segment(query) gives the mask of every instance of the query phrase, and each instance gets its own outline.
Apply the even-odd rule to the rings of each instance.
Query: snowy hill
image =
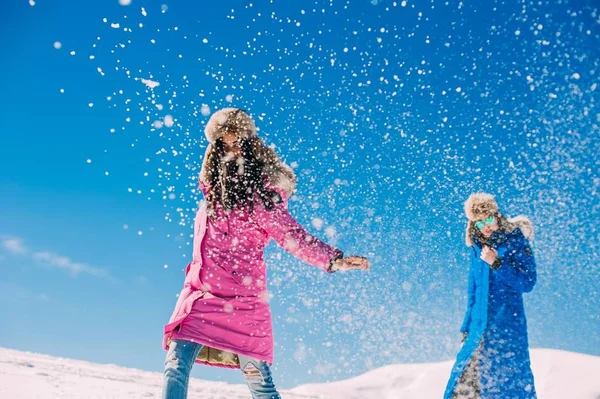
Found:
[[[75,399],[126,398],[130,399],[159,398],[161,390],[161,374],[157,373],[54,357],[0,348],[0,397],[26,399]],[[402,364],[383,367],[354,378],[333,383],[304,385],[283,393],[284,399],[407,399],[411,398],[428,399],[441,398],[452,362],[423,364]],[[540,399],[600,399],[600,357],[547,349],[533,349],[532,354],[533,370]],[[193,379],[190,384],[189,399],[247,399],[249,394],[245,386]]]
[[[295,393],[321,394],[336,399],[362,399],[366,398],[389,399],[437,399],[442,398],[445,387],[453,362],[448,362],[421,364],[401,364],[388,366],[373,370],[357,377],[342,381],[324,384],[311,384],[298,387],[291,391]],[[536,388],[539,399],[600,399],[600,357],[549,349],[532,349],[531,356]]]

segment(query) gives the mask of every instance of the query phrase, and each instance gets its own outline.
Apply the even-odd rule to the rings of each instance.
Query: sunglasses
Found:
[[[484,220],[482,220],[475,222],[475,225],[477,229],[481,230],[483,229],[485,225],[489,225],[494,223],[496,221],[496,217],[495,216],[491,216],[489,217],[488,217]]]

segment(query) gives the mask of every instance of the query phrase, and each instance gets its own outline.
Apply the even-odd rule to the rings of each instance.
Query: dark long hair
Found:
[[[256,155],[256,147],[263,144],[256,139],[240,139],[241,157],[228,159],[223,140],[219,138],[213,146],[212,150],[208,155],[207,165],[209,169],[207,174],[209,188],[206,196],[209,217],[214,217],[217,204],[221,205],[222,209],[229,212],[235,209],[247,209],[251,213],[254,209],[254,200],[259,199],[267,209],[271,211],[276,203],[281,202],[281,198],[278,193],[266,187],[265,163]]]

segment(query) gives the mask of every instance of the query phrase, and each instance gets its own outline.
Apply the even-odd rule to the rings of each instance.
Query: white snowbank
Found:
[[[161,397],[162,377],[160,373],[125,368],[113,365],[103,365],[86,362],[0,348],[0,398],[29,399],[144,399]],[[249,399],[248,387],[241,385],[235,385],[219,382],[191,379],[188,394],[188,399]],[[287,393],[284,397],[288,399],[317,399],[313,396]]]
[[[162,377],[159,373],[124,368],[113,365],[103,365],[0,348],[0,398],[39,399],[76,399],[125,398],[129,399],[160,398]],[[448,362],[421,364],[402,364],[383,367],[354,378],[333,383],[304,385],[282,393],[284,399],[437,399],[441,398],[453,362]],[[539,399],[598,399],[600,395],[600,357],[547,349],[534,349],[531,354],[533,367]],[[250,396],[246,386],[191,379],[188,398],[217,399],[245,399]]]
[[[438,399],[442,398],[453,361],[439,363],[419,364],[400,364],[383,367],[347,380],[323,384],[311,384],[298,387],[291,391],[295,393],[320,394],[337,399],[363,399],[367,398],[390,399]],[[538,399],[600,399],[600,357],[549,349],[534,349],[530,352]]]

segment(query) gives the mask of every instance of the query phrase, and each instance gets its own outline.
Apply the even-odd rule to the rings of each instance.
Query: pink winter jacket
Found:
[[[239,367],[236,354],[240,354],[273,363],[273,339],[270,307],[267,301],[266,266],[262,251],[272,237],[283,248],[294,256],[325,271],[331,260],[342,256],[342,252],[324,243],[307,232],[288,212],[286,195],[280,190],[276,190],[284,200],[269,211],[257,200],[252,213],[232,213],[224,217],[207,218],[206,203],[200,205],[194,224],[193,260],[186,268],[184,285],[170,320],[164,329],[163,347],[167,350],[171,338],[187,339],[202,343],[205,347],[197,359],[198,363],[224,367]],[[225,283],[217,289],[201,280],[203,260],[213,262],[212,258],[207,258],[205,253],[212,248],[206,248],[203,242],[215,246],[220,255],[216,265],[211,265],[211,273],[222,273],[218,280]],[[177,336],[180,329],[187,334],[182,337]]]

